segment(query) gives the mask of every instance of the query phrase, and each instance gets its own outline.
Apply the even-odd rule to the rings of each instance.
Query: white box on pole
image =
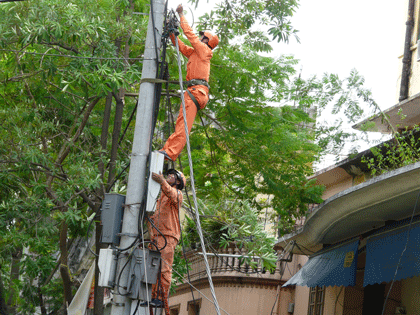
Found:
[[[156,208],[156,202],[160,192],[161,187],[160,184],[153,180],[151,176],[152,172],[159,174],[163,169],[164,159],[164,155],[160,153],[156,152],[152,152],[151,154],[150,167],[150,171],[148,183],[148,188],[146,208],[146,212],[151,213],[155,212]]]
[[[116,260],[114,256],[114,250],[109,248],[107,249],[100,249],[99,257],[98,262],[98,266],[100,273],[99,275],[98,286],[102,287],[113,288],[116,268]]]

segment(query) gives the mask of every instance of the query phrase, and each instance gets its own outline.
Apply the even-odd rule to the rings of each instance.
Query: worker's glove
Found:
[[[183,8],[182,4],[181,4],[177,6],[176,11],[178,14],[183,14]]]

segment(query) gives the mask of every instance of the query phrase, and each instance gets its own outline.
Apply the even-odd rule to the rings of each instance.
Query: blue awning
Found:
[[[366,263],[364,279],[364,286],[372,284],[392,281],[394,277],[398,263],[399,263],[398,270],[395,280],[399,280],[415,276],[420,275],[420,225],[415,225],[410,228],[407,227],[382,234],[368,239],[366,247]],[[403,253],[406,243],[408,248]]]
[[[310,257],[307,263],[303,266],[301,270],[297,273],[282,286],[296,285],[312,287],[319,286],[354,286],[356,279],[357,256],[359,240],[328,250],[323,250]]]

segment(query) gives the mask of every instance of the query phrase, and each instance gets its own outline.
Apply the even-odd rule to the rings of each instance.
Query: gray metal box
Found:
[[[151,285],[156,283],[159,271],[160,265],[160,259],[161,255],[160,252],[154,251],[149,250],[135,249],[132,254],[130,265],[130,270],[128,276],[128,296],[132,299],[136,300],[139,299],[145,301],[150,301],[151,297]]]
[[[123,211],[123,207],[125,200],[125,196],[120,194],[106,194],[102,203],[101,213],[102,233],[101,242],[107,244],[113,244],[118,246],[120,241],[120,236],[118,235],[121,231],[122,223]]]

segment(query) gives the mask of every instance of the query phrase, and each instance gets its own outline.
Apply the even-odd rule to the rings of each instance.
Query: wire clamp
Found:
[[[125,303],[117,303],[113,301],[111,301],[111,304],[116,306],[119,307],[124,307],[125,305]]]
[[[118,233],[117,236],[125,236],[137,238],[139,235],[140,234],[126,233]]]

